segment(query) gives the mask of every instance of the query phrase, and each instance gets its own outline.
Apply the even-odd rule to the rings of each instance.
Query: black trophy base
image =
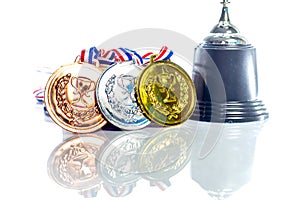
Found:
[[[190,119],[192,120],[208,122],[225,123],[238,123],[247,122],[262,121],[268,119],[269,115],[266,108],[262,101],[258,100],[253,100],[249,101],[233,101],[224,103],[224,104],[208,102],[197,102],[197,104],[194,112]]]
[[[256,61],[256,51],[254,47],[250,45],[228,46],[204,45],[199,45],[195,50],[193,72],[193,80],[197,93],[197,105],[194,113],[191,119],[199,121],[212,122],[229,123],[250,122],[266,120],[269,116],[269,115],[262,101],[258,100],[258,83]]]

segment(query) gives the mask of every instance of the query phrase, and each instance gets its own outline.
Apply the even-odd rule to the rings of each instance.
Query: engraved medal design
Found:
[[[86,135],[79,137],[72,137],[65,141],[61,144],[53,151],[48,160],[48,172],[50,177],[58,184],[69,189],[73,189],[82,190],[88,189],[92,187],[99,186],[101,181],[98,174],[96,167],[96,156],[99,152],[106,139],[102,137],[91,135]]]
[[[97,85],[96,93],[97,101],[99,105],[101,111],[107,120],[114,125],[122,129],[130,130],[134,130],[142,128],[148,125],[150,122],[142,113],[137,103],[135,95],[135,81],[136,77],[142,68],[136,65],[135,65],[133,61],[126,61],[128,62],[117,63],[113,65],[107,69],[103,72]]]
[[[66,130],[75,133],[88,133],[96,131],[106,124],[106,120],[104,120],[96,102],[95,95],[96,84],[102,72],[101,69],[87,63],[75,63],[73,64],[63,66],[56,70],[50,77],[45,88],[45,105],[50,116],[57,124]]]
[[[196,98],[196,94],[194,84],[189,76],[181,67],[174,63],[169,61],[153,61],[154,57],[152,55],[150,63],[139,75],[136,82],[136,90],[138,102],[145,116],[156,123],[165,126],[176,125],[188,120],[195,108]]]
[[[195,135],[195,131],[188,128],[184,126],[178,126],[174,127],[170,127],[162,129],[154,137],[147,141],[140,153],[139,164],[139,171],[143,174],[143,178],[153,181],[164,181],[178,173],[188,162],[190,157],[191,151],[191,146],[194,141]]]
[[[131,185],[137,181],[140,177],[138,174],[138,166],[139,154],[143,145],[148,138],[149,140],[149,133],[147,132],[134,131],[134,132],[127,133],[123,132],[124,133],[111,141],[107,145],[99,156],[97,166],[100,176],[103,181],[113,185]],[[114,131],[110,133],[115,134]]]

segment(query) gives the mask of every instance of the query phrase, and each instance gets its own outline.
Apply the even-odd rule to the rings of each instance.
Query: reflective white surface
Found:
[[[271,119],[264,123],[217,124],[189,121],[184,124],[194,130],[196,135],[191,144],[191,153],[188,163],[181,169],[170,174],[170,187],[165,180],[155,185],[146,178],[139,178],[128,193],[124,193],[124,189],[111,189],[102,181],[99,192],[94,194],[97,198],[110,199],[117,194],[125,199],[137,199],[141,198],[152,199],[173,198],[177,197],[186,198],[188,192],[189,199],[207,199],[227,197],[227,199],[249,199],[263,197],[289,196],[294,193],[288,189],[297,189],[292,180],[298,177],[295,153],[299,147],[291,145],[297,143],[288,137],[284,139],[279,132],[274,131],[275,123]],[[68,189],[59,185],[50,178],[47,172],[47,162],[52,151],[66,139],[73,135],[64,132],[53,123],[45,120],[41,108],[36,105],[35,119],[37,125],[32,130],[30,137],[23,135],[27,140],[23,144],[26,148],[26,152],[31,151],[13,162],[18,164],[18,170],[13,172],[23,179],[18,182],[25,184],[18,190],[26,196],[45,196],[46,199],[50,198],[83,199],[84,194],[88,197],[92,192]],[[95,134],[107,136],[112,141],[125,134],[134,136],[134,132],[107,131],[103,130]],[[147,127],[143,132],[150,129],[149,138],[161,135],[162,128],[155,128]],[[162,169],[161,177],[166,173]],[[143,175],[145,172],[139,174],[135,171],[136,175]],[[6,181],[13,181],[9,177]],[[157,134],[153,130],[158,129]],[[286,136],[291,135],[287,131]],[[13,150],[13,152],[22,152]],[[277,195],[275,196],[274,189]]]
[[[0,51],[2,71],[0,80],[2,88],[1,96],[2,114],[0,182],[1,186],[1,199],[83,199],[77,191],[69,190],[58,185],[50,179],[47,173],[47,161],[52,151],[63,139],[62,129],[46,121],[43,114],[35,105],[32,92],[38,81],[33,75],[37,66],[49,66],[55,68],[71,62],[82,49],[97,45],[117,34],[139,28],[151,27],[169,29],[179,32],[200,43],[210,30],[219,17],[219,1],[205,1],[179,2],[170,6],[170,2],[155,0],[151,3],[132,0],[119,2],[109,1],[98,1],[94,0],[87,2],[77,1],[39,1],[35,0],[2,2],[0,15],[1,23]],[[242,177],[242,173],[235,173],[227,169],[228,175],[234,176],[236,185],[230,186],[234,191],[228,199],[232,200],[263,199],[296,199],[298,194],[300,175],[299,153],[300,151],[298,126],[299,120],[299,50],[300,41],[296,38],[296,26],[299,18],[297,2],[290,0],[279,3],[255,0],[248,2],[232,0],[230,5],[232,21],[257,49],[260,94],[270,113],[270,118],[255,138],[255,148],[246,154],[253,155],[253,159],[248,157],[248,164],[252,164],[252,169],[248,167],[244,172],[246,176]],[[149,187],[149,182],[143,179],[139,182],[132,193],[122,199],[200,199],[207,200],[211,199],[206,189],[214,190],[208,184],[216,183],[216,179],[207,183],[203,177],[197,182],[192,179],[191,162],[170,180],[172,185],[164,191],[156,187]],[[215,157],[202,163],[202,169],[214,173],[213,169],[204,166],[213,166],[215,158],[225,159],[215,152]],[[98,194],[97,199],[114,199],[102,188]],[[220,182],[224,188],[228,188],[228,183]],[[237,157],[229,157],[229,160],[236,162]],[[133,5],[142,8],[134,10]],[[221,145],[215,149],[223,150]],[[129,20],[125,21],[124,12]],[[241,165],[239,169],[248,165]],[[237,148],[243,148],[237,144]]]

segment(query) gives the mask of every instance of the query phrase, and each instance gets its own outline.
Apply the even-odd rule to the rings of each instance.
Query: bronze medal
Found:
[[[100,68],[87,63],[74,63],[72,64],[63,66],[57,69],[50,77],[45,88],[45,105],[48,112],[53,121],[66,130],[75,133],[88,133],[96,131],[106,124],[106,121],[101,114],[96,101],[95,94],[96,84],[103,70]]]

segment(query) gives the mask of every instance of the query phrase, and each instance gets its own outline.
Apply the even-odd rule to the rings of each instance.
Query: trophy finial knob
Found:
[[[222,12],[221,16],[219,20],[219,24],[221,23],[225,26],[229,26],[229,25],[233,26],[233,29],[230,31],[237,33],[239,32],[236,27],[235,27],[231,24],[230,23],[228,8],[228,6],[227,6],[230,2],[227,0],[222,0],[224,1],[219,3],[223,4]]]
[[[223,4],[223,7],[227,7],[227,4],[231,3],[228,1],[230,0],[223,0],[223,1],[219,3]]]
[[[239,31],[237,27],[233,25],[230,21],[228,8],[229,0],[224,0],[220,3],[224,5],[223,6],[222,11],[218,24],[214,26],[214,28],[210,31],[210,35],[205,38],[204,41],[205,44],[214,45],[231,45],[229,46],[236,45],[245,45],[247,44],[247,40],[242,36],[241,36]]]

